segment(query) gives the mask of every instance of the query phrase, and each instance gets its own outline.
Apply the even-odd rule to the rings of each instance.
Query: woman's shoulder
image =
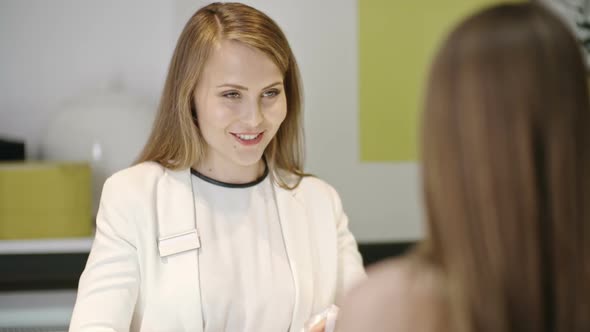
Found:
[[[295,174],[289,171],[281,169],[275,169],[273,172],[276,180],[281,181],[277,183],[284,183],[287,187],[291,187],[295,195],[316,196],[338,196],[337,191],[330,184],[314,175],[307,174],[303,175]]]
[[[318,177],[314,175],[307,175],[303,177],[302,177],[300,185],[301,188],[305,190],[322,190],[335,191],[335,190],[332,185]]]
[[[163,166],[156,162],[149,161],[147,162],[143,162],[118,171],[109,177],[108,181],[113,182],[125,184],[131,184],[140,181],[144,181],[148,178],[156,178],[160,176],[164,173],[165,169]]]
[[[117,172],[110,176],[106,181],[103,188],[103,193],[105,190],[123,193],[135,193],[148,192],[150,187],[165,173],[165,168],[156,162],[142,162]]]
[[[339,331],[407,331],[428,331],[433,321],[431,314],[435,314],[438,301],[438,294],[432,273],[413,258],[405,257],[403,258],[393,259],[374,265],[367,270],[368,278],[351,291],[342,304],[342,309],[339,318]]]

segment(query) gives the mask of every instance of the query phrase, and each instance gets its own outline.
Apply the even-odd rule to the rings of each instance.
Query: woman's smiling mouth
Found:
[[[262,139],[263,137],[264,132],[259,132],[261,133],[231,133],[231,134],[237,141],[243,145],[250,146],[258,144]]]

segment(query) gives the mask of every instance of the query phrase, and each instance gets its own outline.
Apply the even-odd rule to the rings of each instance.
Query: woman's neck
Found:
[[[219,160],[215,158],[206,158],[198,164],[193,166],[193,169],[210,178],[221,182],[235,184],[240,184],[249,183],[255,181],[264,175],[266,167],[264,160],[260,159],[257,163],[250,165],[240,165],[227,160]]]

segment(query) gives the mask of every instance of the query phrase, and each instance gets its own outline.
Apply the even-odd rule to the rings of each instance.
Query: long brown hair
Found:
[[[504,4],[489,8],[469,18],[452,31],[436,57],[432,67],[424,106],[422,134],[423,182],[429,226],[425,251],[429,261],[441,274],[451,315],[449,331],[472,332],[550,331],[569,332],[590,331],[590,101],[586,72],[580,48],[572,34],[562,22],[537,4]]]
[[[276,134],[264,153],[270,169],[281,172],[272,172],[280,186],[291,189],[298,185],[303,174],[303,139],[301,106],[302,96],[299,71],[294,55],[284,34],[276,23],[265,14],[249,6],[238,3],[213,3],[198,10],[186,24],[180,36],[172,58],[158,111],[150,137],[136,163],[155,161],[168,168],[175,169],[187,168],[199,163],[202,159],[206,150],[206,144],[195,124],[194,93],[205,64],[215,44],[223,40],[237,41],[261,51],[271,58],[284,75],[284,85],[287,102],[287,116]],[[295,175],[295,182],[290,178]]]

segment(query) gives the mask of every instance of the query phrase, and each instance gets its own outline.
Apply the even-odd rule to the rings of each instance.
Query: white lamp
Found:
[[[44,141],[42,143],[42,153],[44,159],[55,161],[88,161],[92,167],[93,181],[93,215],[96,215],[101,191],[105,180],[116,171],[129,167],[138,156],[146,141],[150,132],[154,116],[153,110],[143,101],[121,92],[106,92],[96,95],[79,98],[63,106],[52,119],[48,125]]]

